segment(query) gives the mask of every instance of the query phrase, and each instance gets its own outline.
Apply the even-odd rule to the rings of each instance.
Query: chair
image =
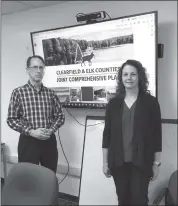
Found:
[[[159,193],[155,200],[153,202],[152,206],[156,206],[160,205],[163,199],[164,199],[164,205],[167,206],[174,206],[178,205],[178,201],[177,184],[177,175],[178,171],[177,170],[173,172],[170,178],[168,183],[168,187],[163,188]]]
[[[58,205],[58,181],[56,176],[54,172],[44,167],[35,164],[27,163],[18,163],[13,166],[8,175],[6,179],[5,184],[2,191],[2,197],[1,195],[2,200],[1,204],[4,205],[54,205]]]
[[[178,200],[177,185],[177,175],[178,171],[174,171],[176,172],[173,172],[171,176],[169,181],[167,190],[165,196],[165,204],[166,206],[173,205],[178,205]]]
[[[5,147],[5,143],[1,143],[1,152],[3,164],[4,180],[5,180],[7,175],[7,169],[6,160]]]

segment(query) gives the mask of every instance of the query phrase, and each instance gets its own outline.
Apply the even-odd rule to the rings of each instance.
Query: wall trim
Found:
[[[69,171],[68,175],[69,175],[80,178],[81,168],[77,167],[73,165],[69,165]],[[57,169],[57,173],[59,174],[66,175],[68,170],[68,165],[66,165],[62,163],[58,163]],[[7,164],[8,163],[9,163],[13,164],[18,163],[18,157],[16,156],[12,156],[6,155]]]
[[[73,165],[69,165],[69,170],[68,175],[69,175],[80,178],[81,172],[81,168],[77,166]],[[58,163],[57,169],[57,173],[59,174],[66,175],[68,170],[68,165],[63,163]],[[13,163],[18,163],[18,158],[19,157],[15,156],[6,155],[6,159],[8,163],[15,164]],[[178,124],[178,119],[161,119],[162,124]]]
[[[178,119],[161,119],[161,122],[164,124],[178,124]]]

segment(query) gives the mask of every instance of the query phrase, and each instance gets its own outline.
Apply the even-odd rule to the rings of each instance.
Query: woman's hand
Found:
[[[159,166],[158,166],[154,164],[153,164],[152,168],[153,174],[153,178],[152,176],[151,181],[153,181],[158,177],[159,173]]]
[[[110,178],[111,177],[111,173],[110,169],[109,169],[107,164],[103,164],[103,172],[107,178]]]

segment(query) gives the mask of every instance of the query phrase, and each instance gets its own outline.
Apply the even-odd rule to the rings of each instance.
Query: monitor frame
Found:
[[[39,33],[64,29],[77,27],[81,27],[88,24],[99,24],[105,22],[117,20],[121,19],[135,17],[150,14],[154,14],[155,18],[155,23],[154,21],[155,27],[155,87],[156,85],[155,92],[155,96],[157,100],[158,98],[158,11],[149,11],[151,12],[146,12],[130,15],[123,16],[115,18],[107,19],[100,21],[88,23],[82,23],[68,26],[60,27],[49,29],[30,32],[32,49],[33,55],[35,55],[35,53],[33,45],[33,35],[37,33]],[[100,108],[105,108],[107,104],[108,103],[99,103],[95,102],[91,103],[77,102],[71,102],[69,103],[61,102],[62,106],[68,108],[93,108],[91,109]]]

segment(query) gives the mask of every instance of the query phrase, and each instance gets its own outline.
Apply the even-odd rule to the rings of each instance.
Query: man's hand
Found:
[[[48,129],[43,128],[39,128],[34,130],[32,130],[34,129],[30,130],[30,136],[34,137],[41,140],[46,140],[50,138],[51,133],[48,131],[47,132]]]
[[[50,135],[50,137],[53,132],[53,130],[51,129],[44,129],[44,132],[49,135]]]
[[[107,178],[110,178],[111,177],[111,173],[110,169],[109,169],[107,164],[103,164],[103,172]]]
[[[153,178],[152,176],[151,181],[153,181],[158,177],[159,173],[159,166],[155,165],[153,165],[152,168],[153,174]]]

